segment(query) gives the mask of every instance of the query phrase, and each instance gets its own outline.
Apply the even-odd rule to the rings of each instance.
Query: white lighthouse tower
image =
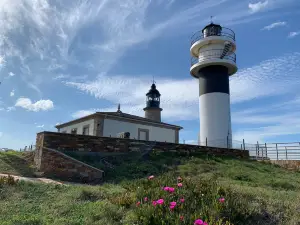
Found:
[[[192,36],[190,51],[192,58],[190,71],[191,75],[199,80],[199,95],[200,117],[200,141],[201,145],[206,145],[216,147],[222,147],[227,148],[232,146],[231,118],[230,111],[230,102],[229,77],[237,72],[236,58],[235,51],[236,50],[235,35],[233,31],[229,29],[213,23],[205,26],[203,30],[196,33]]]

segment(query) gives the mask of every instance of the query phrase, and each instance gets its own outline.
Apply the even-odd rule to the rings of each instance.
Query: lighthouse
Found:
[[[145,118],[153,120],[159,122],[161,122],[161,114],[162,108],[160,108],[160,98],[161,94],[160,93],[157,89],[155,84],[153,80],[153,84],[152,84],[150,89],[146,95],[146,106],[143,110],[145,111]]]
[[[232,146],[231,115],[230,110],[230,98],[229,77],[237,72],[235,49],[236,51],[235,33],[231,30],[217,24],[211,23],[203,28],[202,31],[199,31],[192,36],[190,51],[192,57],[191,61],[190,74],[199,80],[199,93],[200,141],[201,145],[205,145],[214,147],[229,148]]]

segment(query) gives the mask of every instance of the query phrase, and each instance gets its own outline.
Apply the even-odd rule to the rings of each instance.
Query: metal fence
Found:
[[[185,141],[182,143],[202,146],[217,147],[232,149],[248,150],[250,155],[250,159],[263,160],[300,160],[300,142],[275,143],[248,143],[243,140],[242,141],[226,139],[218,139],[220,140],[207,141],[203,142],[189,141]]]
[[[23,147],[25,148],[20,148],[21,153],[22,152],[35,151],[36,147],[35,145],[30,145],[28,146]]]

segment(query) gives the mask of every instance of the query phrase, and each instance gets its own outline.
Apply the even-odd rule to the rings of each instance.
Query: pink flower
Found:
[[[144,197],[144,201],[148,201],[148,198],[146,197]]]
[[[169,187],[164,187],[163,190],[168,191],[169,191]]]
[[[136,206],[139,206],[141,203],[139,200],[136,204]]]
[[[203,220],[199,219],[198,219],[194,221],[194,225],[203,225],[204,224]]]
[[[165,187],[162,189],[171,193],[175,191],[175,188],[171,187]]]
[[[155,206],[157,205],[157,202],[156,201],[152,201],[152,205]]]
[[[164,200],[162,199],[160,199],[156,201],[156,203],[162,205],[164,202]]]
[[[181,198],[180,201],[182,203],[185,201],[184,198]]]
[[[152,175],[147,178],[150,180],[152,180],[154,177],[154,175]]]
[[[175,207],[175,205],[170,205],[170,209],[173,210]]]
[[[173,206],[174,205],[175,207],[177,203],[175,202],[170,202],[170,205]]]
[[[206,222],[204,222],[203,225],[208,225],[208,223]]]
[[[184,185],[182,183],[178,183],[177,185],[178,187],[182,187]]]
[[[180,220],[183,221],[184,220],[184,216],[180,216]]]
[[[175,191],[175,188],[169,187],[169,192],[171,193]]]
[[[219,198],[219,202],[221,202],[221,203],[225,202],[225,198],[221,197],[223,198]]]

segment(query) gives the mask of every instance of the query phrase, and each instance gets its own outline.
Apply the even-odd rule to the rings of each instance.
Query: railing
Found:
[[[208,140],[207,139],[203,142],[199,142],[195,141],[186,143],[186,144],[190,144],[203,146],[216,147],[221,147],[225,148],[232,149],[248,150],[251,159],[258,160],[300,160],[300,142],[280,143],[254,143],[256,144],[246,143],[243,139],[243,141],[232,140],[224,138],[226,139]]]
[[[202,62],[207,60],[216,59],[225,59],[233,62],[236,63],[236,54],[233,52],[226,52],[228,53],[224,55],[224,49],[211,49],[209,50],[208,50],[200,52],[199,58],[191,57],[191,66],[199,62]]]
[[[221,36],[229,38],[234,41],[235,41],[235,34],[232,30],[228,28],[222,27],[222,30],[219,32],[214,32],[203,34],[202,31],[198,31],[192,35],[191,40],[191,45],[192,45],[196,42],[207,37],[212,36]]]
[[[36,150],[36,146],[34,145],[28,145],[30,146],[25,146],[23,149],[21,148],[20,147],[20,151],[35,151]]]
[[[289,143],[273,143],[257,144],[256,156],[260,157],[267,157],[272,160],[300,160],[300,142],[293,142]]]

